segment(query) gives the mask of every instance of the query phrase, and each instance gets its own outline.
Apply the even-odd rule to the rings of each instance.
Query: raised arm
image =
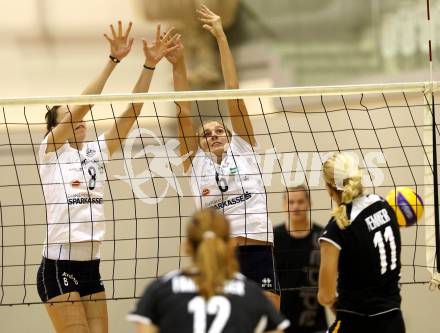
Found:
[[[149,43],[145,40],[143,40],[143,49],[145,57],[145,61],[135,87],[133,89],[132,93],[141,93],[148,92],[155,68],[158,62],[167,54],[177,48],[176,43],[180,39],[180,35],[176,34],[173,37],[173,27],[167,31],[162,39],[160,37],[160,25],[158,25],[156,31],[156,39],[154,43]],[[117,118],[114,125],[110,129],[106,131],[104,137],[111,156],[119,147],[120,149],[122,143],[126,138],[136,119],[140,114],[143,104],[144,103],[135,103],[127,106],[126,110],[121,114]]]
[[[82,95],[101,94],[102,91],[108,79],[116,66],[131,50],[133,39],[128,37],[132,26],[131,21],[125,33],[122,32],[122,22],[119,20],[117,34],[112,24],[110,27],[113,39],[106,34],[103,35],[108,41],[110,45],[110,56],[101,72],[87,86],[82,93]],[[48,133],[48,144],[45,152],[54,151],[61,147],[69,137],[73,137],[73,124],[82,121],[85,116],[91,109],[92,105],[77,105],[69,108],[65,106],[59,107],[57,111],[57,118],[61,119],[55,127]]]
[[[203,22],[203,28],[207,30],[216,38],[220,54],[222,71],[226,89],[239,89],[239,82],[235,63],[229,46],[228,41],[223,29],[221,17],[212,12],[209,8],[203,5],[197,11],[200,16],[200,21]],[[243,99],[238,100],[228,100],[228,108],[234,132],[255,147],[256,141],[254,135],[253,127]]]
[[[198,145],[195,128],[191,116],[191,102],[187,101],[182,102],[176,102],[176,106],[178,121],[177,128],[178,126],[178,135],[180,146],[179,148],[181,157],[189,153],[192,158],[198,149]],[[184,54],[184,47],[182,41],[179,41],[176,49],[171,52],[167,55],[167,60],[173,65],[173,77],[174,87],[176,91],[189,91],[189,86],[187,76]],[[186,158],[183,162],[184,170],[186,173],[188,171],[191,165],[191,160]]]

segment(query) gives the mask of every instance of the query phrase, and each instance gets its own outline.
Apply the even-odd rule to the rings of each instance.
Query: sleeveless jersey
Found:
[[[401,264],[400,260],[401,246],[400,230],[394,211],[384,199],[376,195],[366,195],[354,199],[352,203],[347,205],[347,212],[352,222],[346,229],[341,231],[332,217],[319,241],[327,241],[340,249],[338,287],[338,299],[336,305],[337,311],[343,311],[368,316],[376,315],[395,310],[399,310],[401,301],[399,284]]]
[[[61,244],[90,241],[103,241],[105,230],[104,204],[103,199],[104,185],[106,178],[104,166],[104,161],[108,159],[108,149],[106,145],[104,135],[101,135],[96,142],[85,142],[81,150],[77,150],[71,147],[67,142],[55,152],[46,153],[47,141],[47,136],[40,146],[39,153],[40,165],[39,170],[46,204],[47,224],[46,246],[52,244]]]
[[[237,274],[235,278],[225,283],[223,291],[207,300],[198,294],[196,285],[191,277],[181,271],[174,271],[150,284],[137,304],[135,310],[126,318],[131,321],[147,325],[151,324],[158,327],[160,332],[177,333],[209,332],[228,333],[258,333],[276,330],[282,330],[289,326],[289,322],[280,315],[263,293],[259,286],[249,281],[242,274]]]
[[[264,241],[273,242],[272,224],[268,217],[265,189],[257,158],[250,144],[237,135],[233,134],[227,151],[220,165],[214,163],[210,155],[199,148],[192,160],[191,177],[191,186],[198,208],[214,208],[220,210],[230,221],[232,237],[242,236],[248,238]]]

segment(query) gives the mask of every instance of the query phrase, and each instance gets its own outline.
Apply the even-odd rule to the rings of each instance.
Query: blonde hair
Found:
[[[325,161],[323,165],[323,173],[326,184],[341,197],[341,204],[334,208],[332,214],[336,221],[336,222],[340,229],[344,229],[352,223],[347,215],[346,205],[352,202],[357,197],[363,193],[362,174],[354,158],[347,154],[337,153],[332,157]]]
[[[194,279],[199,289],[199,293],[207,300],[221,290],[226,280],[233,278],[238,269],[238,263],[235,256],[235,249],[230,237],[230,230],[229,223],[224,215],[212,209],[206,209],[198,212],[193,215],[192,220],[187,229],[188,239],[192,249],[193,261],[199,272],[199,273]]]

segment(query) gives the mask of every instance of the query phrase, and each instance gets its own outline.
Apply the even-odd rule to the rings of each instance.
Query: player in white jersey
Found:
[[[229,223],[225,217],[216,210],[212,209],[206,209],[195,213],[187,228],[188,240],[185,247],[186,251],[192,262],[191,266],[187,269],[169,273],[150,284],[137,304],[135,310],[128,316],[128,320],[137,323],[137,332],[148,333],[156,333],[160,332],[175,333],[209,332],[228,333],[236,332],[245,333],[265,332],[280,333],[290,324],[276,310],[273,305],[263,294],[262,290],[253,282],[248,280],[241,274],[237,273],[238,264],[234,254],[235,245],[231,240]]]
[[[254,152],[256,145],[252,124],[243,100],[228,100],[227,104],[233,131],[228,130],[223,124],[216,121],[207,121],[196,131],[191,115],[191,102],[177,102],[178,124],[178,135],[180,142],[180,153],[183,159],[184,171],[191,174],[191,186],[199,208],[215,208],[224,213],[231,222],[231,232],[238,246],[237,251],[242,273],[259,284],[268,291],[268,295],[279,305],[278,282],[275,274],[272,249],[273,239],[272,225],[268,217],[266,193],[259,166]],[[221,18],[203,5],[198,11],[204,28],[216,38],[220,52],[222,70],[226,89],[239,89],[239,82],[232,54],[222,26]],[[182,44],[180,42],[178,48],[166,57],[173,65],[173,73],[175,90],[189,90]]]
[[[42,262],[37,275],[37,289],[57,332],[108,332],[108,322],[104,287],[101,280],[99,270],[100,245],[104,238],[105,227],[104,206],[104,191],[105,171],[104,164],[121,145],[142,109],[142,103],[130,104],[119,117],[115,118],[114,125],[98,137],[97,141],[86,141],[86,124],[83,119],[91,109],[90,105],[52,107],[46,114],[47,132],[39,150],[40,172],[45,198],[48,224]],[[83,95],[100,94],[107,80],[117,64],[130,52],[133,41],[129,36],[132,24],[123,33],[122,24],[119,20],[117,30],[111,25],[112,37],[105,35],[110,45],[110,55],[103,70],[84,91]],[[150,43],[143,41],[145,62],[133,92],[147,92],[157,63],[174,47],[180,36],[168,30],[163,39],[160,38],[160,26],[157,26],[156,42]]]

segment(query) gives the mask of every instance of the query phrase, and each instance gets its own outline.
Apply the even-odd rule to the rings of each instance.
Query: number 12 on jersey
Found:
[[[377,231],[374,236],[373,242],[375,247],[378,248],[379,252],[381,269],[381,273],[382,275],[386,273],[388,266],[386,251],[385,246],[385,242],[389,242],[391,253],[391,260],[390,271],[394,270],[397,266],[397,255],[395,239],[391,226],[387,226],[384,231],[383,236],[381,231]]]
[[[193,323],[193,333],[221,333],[230,316],[231,310],[231,304],[227,298],[222,296],[213,296],[207,302],[202,296],[196,296],[188,304],[188,311],[193,314],[194,318]],[[207,315],[215,315],[214,321],[207,332]]]

